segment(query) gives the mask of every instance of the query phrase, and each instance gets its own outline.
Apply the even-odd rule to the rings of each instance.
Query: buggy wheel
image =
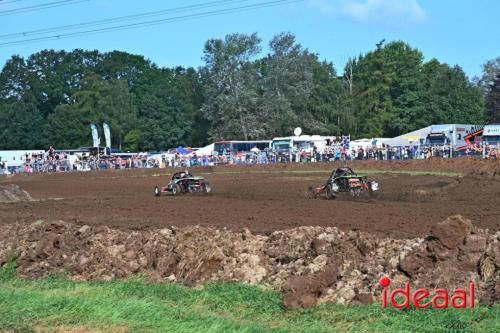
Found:
[[[159,196],[161,195],[161,188],[160,190],[159,186],[155,186],[154,191],[154,195],[158,197]]]
[[[208,182],[204,182],[202,185],[203,192],[208,193],[206,194],[211,193],[212,189],[210,183]]]
[[[174,184],[172,187],[172,188],[171,192],[173,196],[177,195],[181,193],[181,189],[179,185],[178,184]]]
[[[328,184],[325,190],[325,193],[326,199],[330,200],[335,198],[336,196],[332,188],[331,184]]]
[[[378,184],[377,182],[376,185],[377,190],[375,190],[374,192],[373,187],[371,180],[369,183],[368,181],[368,189],[367,191],[370,197],[375,197],[378,189]]]

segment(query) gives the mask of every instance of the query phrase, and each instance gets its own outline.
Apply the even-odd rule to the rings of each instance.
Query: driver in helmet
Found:
[[[186,178],[190,176],[191,176],[188,170],[186,169],[187,170],[183,170],[185,171],[181,173],[181,178]]]

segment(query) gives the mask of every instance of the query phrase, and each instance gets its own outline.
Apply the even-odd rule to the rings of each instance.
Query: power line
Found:
[[[56,1],[48,3],[38,5],[34,5],[25,7],[18,8],[7,10],[0,11],[0,16],[4,16],[23,13],[56,7],[70,5],[89,1],[91,0],[58,0],[60,1]]]
[[[99,20],[85,22],[55,27],[47,28],[15,33],[0,35],[0,39],[9,39],[13,38],[47,34],[51,32],[56,32],[96,26],[127,21],[131,21],[143,18],[158,16],[186,11],[195,10],[218,6],[234,3],[238,3],[252,1],[250,0],[219,0],[210,2],[161,10],[131,15]]]
[[[295,3],[305,1],[303,0],[277,0],[273,1],[268,1],[255,4],[230,8],[192,14],[173,17],[130,24],[114,26],[102,28],[75,32],[57,35],[42,37],[28,39],[9,42],[0,43],[0,47],[25,44],[47,40],[54,40],[78,36],[82,36],[122,30],[150,26],[155,25],[189,20],[193,19],[226,14],[242,12],[257,9],[270,7],[287,4]]]
[[[0,0],[0,5],[4,4],[13,3],[21,1],[22,0],[10,0],[6,1],[4,0]]]

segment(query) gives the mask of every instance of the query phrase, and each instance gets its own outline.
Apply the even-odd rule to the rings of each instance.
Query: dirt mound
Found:
[[[470,281],[475,281],[477,288],[476,296],[487,303],[500,302],[500,232],[492,234],[485,230],[475,228],[469,221],[458,215],[436,225],[428,238],[405,239],[378,238],[370,234],[357,231],[344,232],[336,228],[302,227],[274,232],[268,236],[255,234],[247,230],[240,232],[200,227],[170,228],[129,232],[102,226],[77,225],[64,222],[4,225],[0,227],[0,265],[14,259],[18,266],[17,271],[20,276],[35,278],[54,273],[65,273],[78,280],[123,278],[144,272],[153,281],[180,281],[190,285],[216,280],[264,284],[283,291],[285,306],[311,306],[323,302],[348,303],[372,303],[378,299],[381,292],[378,282],[381,276],[389,276],[397,288],[409,280],[413,286],[431,288],[437,286],[445,288],[462,287]]]
[[[17,185],[13,184],[8,184],[10,185],[0,185],[0,203],[4,203],[24,201],[30,201],[32,200],[31,196]]]
[[[488,304],[500,301],[500,231],[491,236],[487,230],[473,228],[471,221],[464,219],[460,216],[453,216],[444,221],[439,223],[431,230],[431,234],[419,248],[411,252],[400,261],[399,269],[411,280],[416,287],[444,287],[452,289],[467,285],[471,281],[475,281],[481,292],[481,300]]]
[[[486,178],[484,177],[493,178],[500,177],[500,164],[496,161],[492,161],[489,163],[480,163],[471,167],[466,173],[465,171],[465,176],[470,177],[477,179]]]

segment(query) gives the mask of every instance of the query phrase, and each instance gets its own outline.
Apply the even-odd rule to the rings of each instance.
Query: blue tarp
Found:
[[[181,154],[185,155],[191,153],[191,150],[189,150],[183,147],[180,146],[176,148],[177,152],[179,152]]]

